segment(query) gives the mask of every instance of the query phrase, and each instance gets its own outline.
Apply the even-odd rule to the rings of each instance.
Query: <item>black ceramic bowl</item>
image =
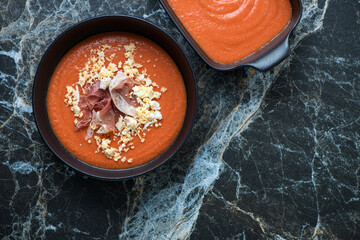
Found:
[[[42,58],[37,70],[33,87],[33,108],[36,124],[42,137],[53,153],[57,156],[69,166],[82,173],[96,178],[110,180],[121,180],[141,175],[150,171],[161,165],[174,155],[184,142],[190,132],[196,108],[196,88],[193,75],[192,70],[187,58],[182,50],[170,36],[158,27],[147,21],[138,18],[126,16],[104,16],[83,21],[73,26],[68,29],[58,37],[54,41],[47,50]],[[71,154],[63,147],[54,134],[49,122],[46,105],[46,98],[49,82],[55,68],[63,56],[73,47],[80,42],[94,35],[105,32],[128,32],[140,35],[151,40],[163,48],[175,62],[181,73],[185,84],[187,96],[187,107],[185,119],[183,126],[173,144],[163,153],[152,161],[140,166],[128,169],[115,170],[99,168],[82,162]]]
[[[289,56],[290,52],[288,39],[291,32],[296,26],[300,20],[302,13],[302,5],[300,0],[290,0],[292,7],[292,17],[289,23],[281,33],[279,34],[267,44],[256,52],[239,61],[229,64],[224,64],[216,62],[209,57],[201,48],[194,39],[181,22],[171,7],[167,0],[160,0],[161,3],[181,32],[193,48],[208,65],[217,70],[232,70],[240,67],[249,66],[253,67],[261,71],[269,70],[278,64],[282,61]]]

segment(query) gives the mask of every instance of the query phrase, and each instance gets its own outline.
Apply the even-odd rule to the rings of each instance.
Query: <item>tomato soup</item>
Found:
[[[233,63],[242,59],[250,55],[258,50],[269,42],[281,32],[288,24],[291,19],[292,9],[289,0],[167,0],[182,23],[194,39],[208,56],[216,62],[226,64]]]
[[[76,45],[64,56],[57,66],[52,76],[47,93],[47,110],[51,126],[56,136],[64,147],[72,154],[82,161],[97,167],[112,169],[132,168],[151,161],[165,151],[174,141],[183,125],[186,109],[186,91],[181,74],[170,56],[160,47],[151,41],[135,34],[113,32],[94,36]]]

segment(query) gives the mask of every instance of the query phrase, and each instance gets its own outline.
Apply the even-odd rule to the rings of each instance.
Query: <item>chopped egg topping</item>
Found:
[[[116,121],[115,128],[112,135],[100,134],[96,132],[106,132],[106,125],[95,126],[90,123],[89,129],[95,132],[93,139],[96,141],[86,140],[88,144],[95,142],[97,146],[96,153],[102,153],[108,158],[117,161],[131,163],[134,159],[120,155],[136,148],[132,141],[135,137],[139,138],[141,143],[145,142],[146,135],[145,130],[150,131],[151,127],[160,127],[162,118],[161,107],[157,101],[167,89],[164,87],[159,88],[159,85],[152,81],[141,64],[135,62],[134,56],[136,49],[135,43],[124,45],[126,62],[122,62],[114,63],[115,53],[106,58],[105,52],[112,47],[108,45],[103,45],[95,49],[91,49],[88,61],[80,72],[78,82],[71,86],[67,86],[67,91],[64,102],[69,106],[75,117],[74,124],[77,124],[84,114],[78,105],[80,99],[79,86],[85,94],[85,86],[93,84],[98,81],[100,82],[100,89],[107,90],[118,71],[123,71],[129,78],[133,78],[140,84],[133,87],[129,95],[130,98],[135,97],[139,105],[136,109],[136,116],[119,116]],[[160,89],[160,91],[155,91],[154,88]],[[106,60],[110,63],[106,66]]]
[[[78,105],[80,97],[79,96],[79,91],[77,85],[75,90],[72,86],[68,86],[66,87],[67,91],[64,101],[67,105],[67,106],[71,106],[70,109],[74,112],[74,116],[79,118],[83,117],[83,114],[81,110]],[[75,119],[76,121],[78,120],[76,119]]]

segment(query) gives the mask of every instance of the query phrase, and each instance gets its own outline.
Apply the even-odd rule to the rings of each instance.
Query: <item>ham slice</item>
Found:
[[[89,125],[92,120],[92,114],[90,110],[86,109],[82,109],[82,113],[83,111],[84,116],[80,121],[76,123],[76,130],[80,130],[80,129],[85,127]]]
[[[114,77],[109,86],[109,89],[112,100],[117,109],[126,114],[132,116],[136,116],[136,109],[139,105],[139,104],[136,100],[135,96],[131,98],[129,94],[132,90],[132,88],[136,85],[136,81],[126,76],[122,71],[118,71],[117,75]]]
[[[100,88],[100,82],[98,81],[93,84],[86,87],[85,94],[80,97],[78,106],[84,114],[84,118],[79,121],[76,125],[77,131],[88,126],[86,140],[92,137],[94,133],[93,127],[100,127],[95,133],[104,134],[115,130],[116,119],[121,115],[124,114],[132,116],[136,116],[136,109],[139,105],[136,100],[135,96],[131,98],[129,94],[134,86],[138,84],[135,80],[128,78],[123,72],[119,71],[116,76],[112,80],[108,89],[104,90]]]
[[[96,127],[100,126],[100,128],[95,132],[101,134],[105,134],[115,130],[115,127],[116,115],[112,106],[111,99],[112,98],[105,98],[94,106],[94,110],[92,112],[92,117],[91,121],[87,130],[86,140],[92,137],[94,133],[94,130],[90,127]],[[97,111],[95,109],[96,106],[101,106],[101,110]]]
[[[104,134],[115,130],[115,114],[113,109],[112,108],[111,99],[109,98],[102,100],[105,101],[104,106],[101,110],[97,112],[99,122],[101,122],[101,126],[99,130],[96,132],[99,133]]]
[[[109,96],[109,92],[102,89],[100,89],[100,82],[98,81],[91,86],[88,86],[84,96],[82,96],[80,97],[79,106],[81,109],[86,107],[91,111],[98,102],[107,97],[111,97]]]
[[[93,110],[98,111],[99,111],[104,108],[104,107],[109,101],[111,104],[111,98],[109,92],[102,89],[100,89],[100,82],[97,82],[92,85],[88,85],[85,89],[85,95],[81,95],[79,100],[79,104],[78,105],[84,115],[84,118],[76,124],[76,129],[79,130],[82,128],[89,126],[92,121],[93,117]]]

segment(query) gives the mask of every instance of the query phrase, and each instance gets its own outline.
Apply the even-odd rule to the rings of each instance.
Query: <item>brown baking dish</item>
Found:
[[[170,16],[181,32],[191,45],[194,49],[207,64],[217,70],[230,70],[246,66],[250,66],[262,71],[264,71],[272,68],[288,57],[290,53],[289,44],[289,36],[292,31],[300,20],[302,13],[302,5],[300,0],[290,0],[292,7],[292,17],[288,25],[274,38],[270,42],[254,53],[236,62],[228,64],[224,64],[216,62],[209,57],[201,48],[184,26],[177,16],[174,11],[171,7],[167,0],[160,0],[161,3]]]

